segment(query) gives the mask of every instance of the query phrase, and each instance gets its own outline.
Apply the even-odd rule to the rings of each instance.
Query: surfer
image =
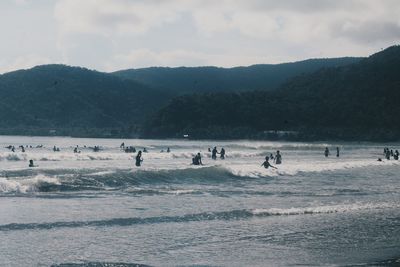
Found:
[[[201,158],[201,154],[199,153],[198,152],[196,156],[192,158],[192,164],[195,165],[203,165]]]
[[[212,151],[212,159],[215,160],[216,160],[217,156],[216,154],[218,153],[217,149],[215,146]]]
[[[225,159],[225,149],[223,148],[221,148],[220,153],[220,157],[221,159]]]
[[[282,157],[279,150],[276,152],[275,160],[275,164],[281,164],[282,162]]]
[[[136,161],[135,165],[138,167],[142,166],[141,165],[141,162],[144,160],[140,157],[142,156],[142,151],[138,151],[138,153],[136,157]]]
[[[276,167],[271,165],[269,162],[269,157],[267,156],[266,155],[265,160],[262,164],[261,166],[262,166],[267,169],[270,167],[276,169],[277,169]]]
[[[325,157],[328,157],[330,153],[328,147],[326,147],[324,153]]]

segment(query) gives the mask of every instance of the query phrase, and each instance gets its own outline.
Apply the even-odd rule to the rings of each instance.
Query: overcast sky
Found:
[[[42,64],[57,63],[79,66],[105,71],[153,66],[196,66],[211,65],[227,67],[263,63],[277,63],[301,60],[309,58],[352,56],[366,56],[389,46],[400,43],[400,0],[0,0],[0,73]]]

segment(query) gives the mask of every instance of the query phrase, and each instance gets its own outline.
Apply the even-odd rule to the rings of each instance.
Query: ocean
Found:
[[[393,160],[376,161],[383,156],[383,148],[400,149],[400,143],[383,144],[371,143],[322,143],[240,141],[143,140],[135,139],[94,139],[84,138],[0,136],[0,266],[271,266],[400,266],[400,162]],[[265,156],[278,150],[282,153],[282,162],[276,170],[261,167]],[[141,167],[135,167],[135,153],[126,153],[119,148],[122,142],[139,150],[147,149]],[[223,147],[226,151],[226,159],[213,160],[208,149],[216,146],[219,151]],[[197,152],[201,153],[204,166],[191,166],[192,158]],[[324,147],[329,147],[331,155],[325,158]],[[28,168],[29,160],[33,160],[36,167]],[[7,149],[10,144],[15,146],[15,153]],[[81,153],[72,153],[77,144]],[[336,147],[340,147],[340,157],[336,157]],[[99,146],[101,151],[93,152],[93,146]],[[54,146],[60,147],[60,152],[53,152]],[[21,152],[20,145],[25,146],[25,152]]]

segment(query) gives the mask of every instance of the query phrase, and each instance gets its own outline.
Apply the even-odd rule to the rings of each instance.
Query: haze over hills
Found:
[[[166,107],[159,111],[147,125],[145,129],[146,136],[159,137],[172,137],[188,134],[195,138],[271,138],[269,130],[292,131],[296,132],[295,138],[320,139],[388,140],[399,140],[400,130],[400,46],[393,46],[356,63],[344,66],[321,69],[313,73],[301,75],[288,81],[277,90],[272,92],[260,91],[237,93],[199,94],[183,96],[176,98]]]
[[[262,64],[245,67],[224,68],[212,67],[181,67],[175,68],[159,67],[123,70],[112,73],[123,78],[134,80],[148,86],[153,87],[160,88],[179,94],[210,92],[241,91],[258,90],[272,90],[277,88],[289,79],[301,74],[310,73],[322,68],[335,67],[356,63],[363,58],[349,57],[343,58],[319,59],[311,59],[292,63],[274,64]]]
[[[358,62],[361,58],[340,58],[336,59],[317,59],[277,65],[259,65],[227,69],[211,67],[187,68],[152,68],[122,71],[113,73],[104,73],[79,67],[73,67],[62,65],[45,65],[26,70],[20,70],[0,75],[0,134],[48,134],[50,129],[61,135],[90,136],[135,136],[139,134],[144,121],[152,114],[167,104],[169,100],[178,95],[187,94],[195,92],[213,92],[261,89],[270,90],[275,88],[287,79],[303,73],[311,72],[323,67],[328,67],[348,64]]]

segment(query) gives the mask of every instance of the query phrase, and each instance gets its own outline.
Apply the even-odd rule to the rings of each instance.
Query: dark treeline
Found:
[[[399,140],[400,134],[400,46],[394,46],[352,65],[330,68],[325,68],[311,74],[302,75],[288,81],[277,90],[272,92],[259,91],[236,93],[198,94],[181,96],[171,101],[169,105],[160,110],[146,125],[143,136],[154,137],[179,137],[183,134],[188,134],[194,138],[270,138],[277,137],[273,131],[291,131],[287,134],[283,133],[285,138],[306,139],[390,140]]]

